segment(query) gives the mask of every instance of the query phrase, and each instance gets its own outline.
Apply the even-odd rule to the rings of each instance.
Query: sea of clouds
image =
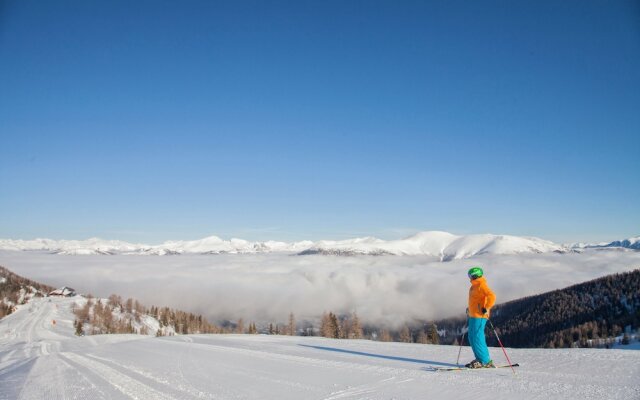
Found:
[[[481,265],[489,282],[501,302],[560,288],[610,274],[640,268],[640,252],[607,250],[599,251],[594,250],[579,254],[545,254],[480,256],[470,259],[441,262],[428,257],[410,256],[368,256],[350,257],[328,256],[299,256],[280,254],[235,255],[125,256],[66,256],[37,252],[0,251],[0,264],[25,277],[57,287],[67,285],[82,293],[105,297],[113,293],[138,299],[145,305],[168,306],[202,314],[213,321],[244,319],[262,324],[286,321],[291,311],[299,321],[305,320],[316,321],[324,312],[345,313],[356,311],[365,322],[398,326],[406,322],[447,317],[464,313],[469,285],[466,272],[470,266]]]

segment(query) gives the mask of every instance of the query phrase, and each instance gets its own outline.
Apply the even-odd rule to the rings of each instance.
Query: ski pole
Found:
[[[464,339],[466,332],[464,329],[465,327],[466,329],[466,324],[463,328],[463,333],[459,348],[458,359],[457,357],[456,365],[460,365],[459,362],[461,351],[463,345]]]
[[[456,363],[456,365],[460,365],[459,362],[460,355],[464,340],[464,337],[466,333],[465,328],[467,327],[469,314],[468,313],[468,307],[465,312],[466,312],[466,316],[467,320],[466,319],[465,324],[463,327],[463,333],[462,338],[460,344],[458,356]]]
[[[498,342],[500,345],[512,371],[513,371],[514,375],[517,375],[510,360],[502,343],[500,339],[494,326],[489,318],[487,318],[488,321],[491,326],[498,341]]]

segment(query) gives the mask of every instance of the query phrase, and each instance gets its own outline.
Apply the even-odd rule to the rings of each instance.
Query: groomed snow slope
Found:
[[[0,399],[286,399],[488,399],[640,399],[640,352],[619,350],[508,350],[513,360],[522,364],[516,377],[509,369],[451,372],[434,372],[433,367],[453,365],[457,356],[458,347],[315,338],[250,335],[195,335],[158,338],[129,335],[74,337],[70,307],[74,299],[35,299],[0,322]],[[500,349],[491,349],[494,360],[503,361]],[[461,360],[471,359],[469,348],[464,347]]]

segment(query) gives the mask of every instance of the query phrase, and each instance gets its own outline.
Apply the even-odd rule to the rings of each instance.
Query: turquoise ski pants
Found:
[[[487,321],[485,318],[474,318],[470,317],[468,320],[468,340],[471,346],[476,359],[480,361],[481,363],[486,364],[491,360],[485,337],[485,328]]]

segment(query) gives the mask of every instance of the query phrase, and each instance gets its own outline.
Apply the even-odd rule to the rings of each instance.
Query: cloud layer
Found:
[[[147,305],[169,306],[203,314],[212,320],[235,320],[239,318],[260,323],[285,322],[289,313],[294,312],[298,320],[316,320],[324,311],[343,312],[355,311],[367,322],[388,324],[394,326],[417,319],[443,318],[464,312],[469,284],[465,273],[471,265],[482,265],[488,280],[501,302],[560,288],[612,273],[640,268],[640,252],[607,250],[603,251],[590,251],[580,254],[552,254],[485,256],[443,263],[428,257],[380,257],[294,256],[278,254],[231,255],[196,255],[173,257],[115,256],[64,256],[35,252],[0,252],[0,264],[23,276],[56,286],[68,285],[80,292],[105,297],[112,293],[137,298]]]

